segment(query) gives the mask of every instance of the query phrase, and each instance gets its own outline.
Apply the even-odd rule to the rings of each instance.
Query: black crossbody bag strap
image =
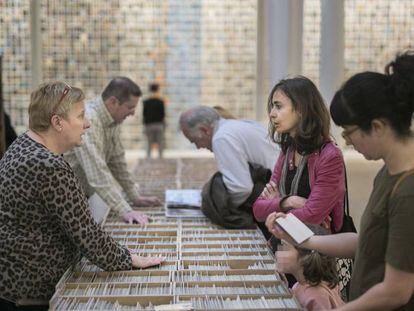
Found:
[[[346,167],[344,164],[345,185],[345,189],[344,204],[344,213],[346,216],[350,216],[349,205],[348,185],[347,180],[347,174]]]

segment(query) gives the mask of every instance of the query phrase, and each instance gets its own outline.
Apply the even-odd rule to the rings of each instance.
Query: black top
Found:
[[[143,118],[144,124],[157,123],[164,122],[165,114],[164,100],[157,98],[153,97],[155,98],[149,98],[143,101]]]
[[[10,146],[17,137],[17,135],[14,129],[11,124],[10,118],[7,113],[4,113],[5,126],[6,140],[6,149]]]
[[[300,176],[298,188],[298,192],[296,195],[307,199],[309,196],[311,192],[310,184],[309,183],[308,167],[306,164],[302,172],[302,176]],[[286,193],[289,194],[291,189],[293,179],[296,173],[297,169],[297,167],[296,167],[292,170],[287,170],[285,185]]]

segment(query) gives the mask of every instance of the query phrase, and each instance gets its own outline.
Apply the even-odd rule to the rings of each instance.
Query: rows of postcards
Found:
[[[55,294],[50,302],[51,310],[285,310],[299,310],[300,306],[275,271],[275,261],[260,230],[225,230],[213,224],[204,218],[179,219],[175,218],[165,218],[163,209],[153,209],[149,212],[152,220],[148,225],[131,225],[120,222],[115,218],[109,218],[103,228],[119,242],[143,256],[158,256],[166,258],[162,265],[148,269],[110,272],[103,271],[84,258],[64,275],[57,286]]]

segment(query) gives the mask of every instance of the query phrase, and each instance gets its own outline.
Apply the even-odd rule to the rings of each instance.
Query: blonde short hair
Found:
[[[83,91],[78,88],[69,86],[69,85],[63,82],[52,82],[50,83],[44,83],[31,93],[29,109],[28,108],[29,116],[29,128],[34,130],[41,131],[47,130],[51,124],[51,119],[53,115],[57,115],[66,118],[73,104],[81,101],[85,99]]]

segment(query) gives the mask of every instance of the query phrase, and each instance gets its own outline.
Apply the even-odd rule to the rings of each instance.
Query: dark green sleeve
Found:
[[[404,271],[414,273],[414,175],[406,178],[400,185],[393,198],[390,199],[389,212],[388,214],[389,222],[388,240],[385,261],[395,268]]]

